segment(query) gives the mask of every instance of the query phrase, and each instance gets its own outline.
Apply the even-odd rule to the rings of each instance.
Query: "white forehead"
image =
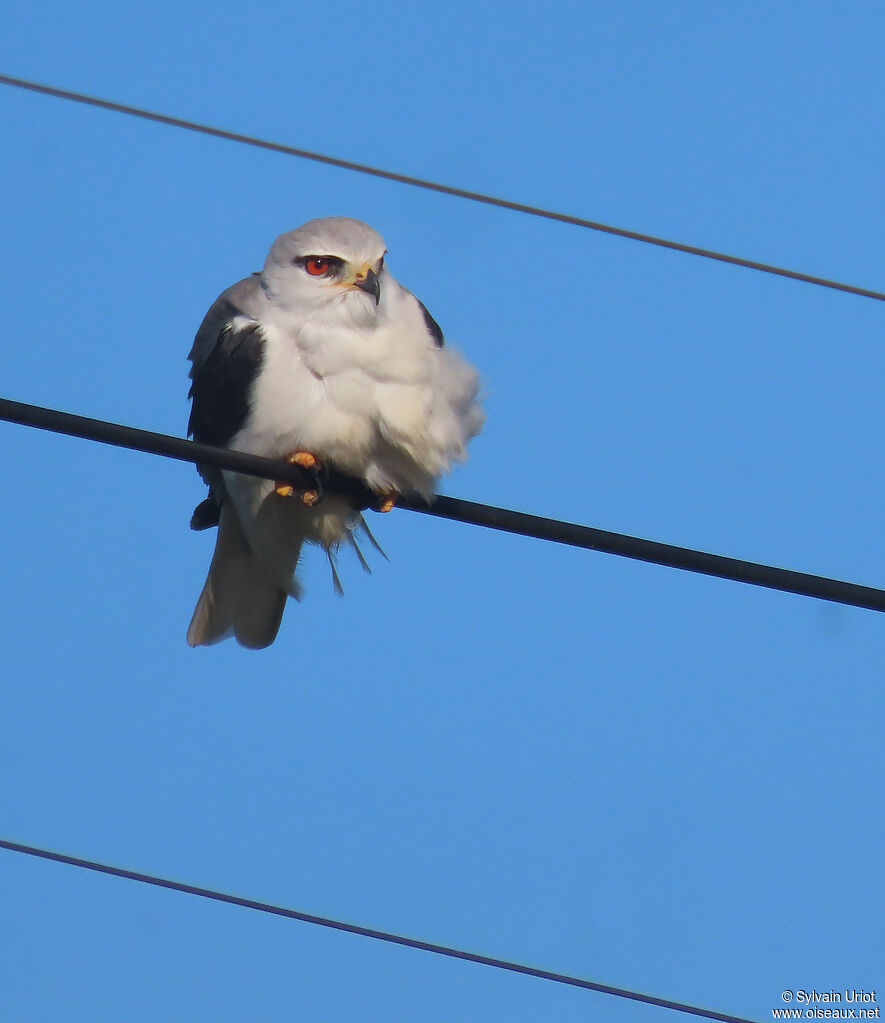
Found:
[[[364,222],[349,217],[330,217],[311,220],[294,230],[281,235],[275,240],[268,257],[268,261],[289,264],[294,258],[312,255],[334,255],[351,262],[375,262],[385,250],[384,240],[374,229]]]

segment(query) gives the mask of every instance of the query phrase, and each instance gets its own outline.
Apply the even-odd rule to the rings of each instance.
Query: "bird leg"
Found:
[[[300,496],[301,500],[306,506],[311,507],[319,503],[322,498],[322,487],[320,483],[319,474],[322,468],[321,460],[308,451],[296,451],[288,456],[287,461],[309,470],[313,470],[316,478],[315,486],[301,492]],[[277,481],[274,486],[275,493],[282,497],[291,497],[295,490],[293,485],[284,481]]]

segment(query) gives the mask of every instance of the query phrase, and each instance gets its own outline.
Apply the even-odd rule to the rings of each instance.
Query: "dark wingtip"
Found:
[[[195,509],[190,521],[190,528],[195,531],[199,531],[218,526],[220,518],[220,509],[214,499],[210,496],[198,505]]]

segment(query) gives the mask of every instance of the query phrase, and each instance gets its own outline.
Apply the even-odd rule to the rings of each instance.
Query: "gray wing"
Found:
[[[254,317],[260,297],[260,280],[256,274],[224,292],[209,309],[197,333],[189,358],[191,362],[189,398],[193,401],[187,431],[196,441],[225,447],[242,427],[248,414],[250,393],[264,357],[264,338],[259,322]],[[198,466],[201,475],[210,487],[209,498],[196,509],[190,525],[197,530],[217,525],[223,494],[220,472],[208,466]],[[248,322],[234,325],[237,318],[248,318]]]
[[[210,308],[199,329],[189,356],[192,366],[190,372],[191,386],[188,397],[193,401],[187,432],[197,441],[222,446],[227,444],[241,428],[247,416],[249,394],[263,358],[263,335],[258,321],[250,311],[255,305],[255,292],[260,290],[260,280],[254,276],[240,282],[223,293]]]
[[[200,371],[215,347],[222,332],[236,316],[245,316],[258,320],[260,302],[262,294],[259,273],[255,273],[226,289],[216,300],[206,314],[198,330],[188,357],[192,364],[190,374],[191,380]]]

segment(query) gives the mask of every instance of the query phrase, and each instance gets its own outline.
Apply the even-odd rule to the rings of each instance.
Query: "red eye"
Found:
[[[309,257],[306,261],[305,268],[310,275],[319,276],[327,273],[330,268],[330,264],[328,260],[321,257]]]

